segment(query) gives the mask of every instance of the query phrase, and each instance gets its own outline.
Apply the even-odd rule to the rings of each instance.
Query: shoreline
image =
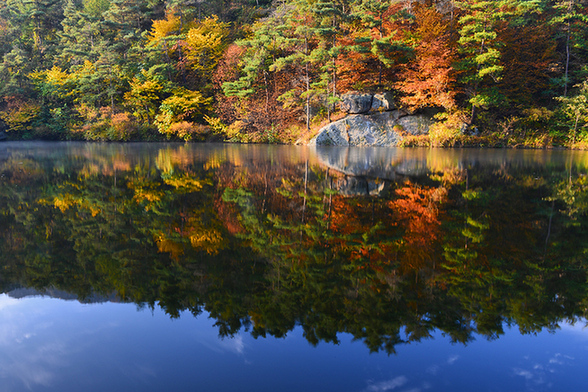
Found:
[[[371,146],[339,145],[319,146],[322,147],[335,147],[364,148],[368,147],[381,148],[419,148],[442,149],[497,149],[530,150],[588,150],[588,146],[567,146],[560,144],[531,145],[523,143],[511,144],[485,138],[476,137],[477,141],[467,140],[472,137],[465,139],[458,139],[449,143],[434,145],[424,138],[418,136],[418,139],[412,138],[408,138],[404,140],[397,145]],[[72,140],[38,139],[14,139],[6,138],[0,140],[0,144],[9,143],[26,143],[31,142],[64,143],[115,144],[126,144],[143,143],[154,144],[158,143],[163,144],[223,144],[246,145],[262,145],[301,146],[310,146],[309,142],[303,143],[287,143],[279,142],[275,143],[259,142],[251,142],[225,141],[217,139],[212,139],[195,141],[173,140],[143,140],[139,139],[133,140],[84,140],[76,139]]]

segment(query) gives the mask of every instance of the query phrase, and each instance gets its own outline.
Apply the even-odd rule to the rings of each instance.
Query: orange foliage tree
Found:
[[[399,65],[404,61],[410,50],[404,42],[404,36],[408,29],[410,17],[400,2],[372,0],[367,0],[354,5],[350,15],[347,36],[341,38],[340,44],[343,49],[337,61],[337,67],[339,74],[339,87],[341,91],[369,89],[379,89],[392,86],[391,81],[395,80]]]
[[[429,106],[442,107],[449,110],[455,106],[456,84],[456,73],[452,65],[455,60],[456,43],[454,37],[455,25],[454,20],[448,18],[443,15],[433,6],[428,6],[418,3],[413,7],[414,23],[414,58],[404,66],[400,74],[398,85],[399,90],[406,95],[402,98],[402,102],[412,108],[420,108]]]

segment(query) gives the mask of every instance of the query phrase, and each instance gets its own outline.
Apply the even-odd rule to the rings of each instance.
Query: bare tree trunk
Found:
[[[568,21],[567,31],[566,44],[566,62],[565,66],[564,87],[564,97],[567,96],[568,82],[569,67],[570,55],[570,27],[571,29],[570,21]]]
[[[308,61],[306,61],[305,68],[306,90],[307,93],[306,98],[306,126],[308,132],[310,129],[310,83],[309,70]],[[305,37],[305,55],[308,56],[308,38]]]

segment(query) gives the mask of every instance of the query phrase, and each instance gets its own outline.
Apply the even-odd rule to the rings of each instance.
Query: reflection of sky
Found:
[[[204,315],[197,318],[187,314],[179,320],[172,320],[160,311],[138,310],[134,305],[112,303],[85,305],[72,301],[42,298],[13,299],[0,294],[0,392],[43,391],[307,391],[401,392],[442,391],[547,391],[585,389],[584,370],[588,364],[588,331],[581,325],[566,325],[556,334],[543,333],[536,336],[520,336],[515,330],[491,343],[480,338],[467,346],[452,345],[439,333],[434,340],[398,347],[398,355],[370,354],[363,344],[342,334],[340,346],[322,343],[315,349],[303,339],[301,330],[297,329],[284,339],[254,339],[246,332],[232,338],[218,339],[214,323]]]

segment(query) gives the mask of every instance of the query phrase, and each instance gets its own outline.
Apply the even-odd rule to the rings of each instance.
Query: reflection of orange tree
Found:
[[[393,203],[374,198],[346,198],[336,194],[328,187],[318,185],[327,182],[321,171],[315,171],[312,183],[303,182],[302,178],[285,180],[278,192],[285,198],[291,200],[290,206],[299,213],[294,219],[284,219],[278,214],[262,214],[256,206],[260,205],[256,194],[242,188],[225,190],[224,201],[237,204],[243,230],[240,234],[258,254],[266,259],[269,267],[265,275],[271,288],[255,305],[251,313],[254,323],[254,334],[284,334],[292,324],[283,320],[298,320],[304,329],[305,336],[310,342],[337,341],[337,333],[345,330],[364,340],[371,349],[393,351],[395,345],[403,341],[399,332],[406,325],[410,340],[418,340],[429,335],[433,326],[424,320],[427,310],[425,297],[429,294],[421,287],[413,287],[410,291],[405,289],[407,282],[398,269],[397,258],[401,243],[397,241],[399,229],[391,224]],[[406,188],[397,192],[407,197],[397,203],[406,219],[400,224],[408,226],[410,211],[425,209],[434,215],[437,210],[434,204],[442,200],[443,191],[428,189],[422,192],[415,185],[414,192],[418,197],[411,199]],[[409,243],[418,237],[418,225],[405,230]],[[435,225],[430,216],[425,216],[424,221]],[[420,268],[411,264],[411,270]]]
[[[404,229],[404,233],[400,246],[401,270],[405,273],[412,271],[416,273],[417,277],[419,272],[426,268],[435,268],[435,258],[439,251],[439,238],[441,234],[441,228],[442,212],[440,208],[447,198],[447,190],[443,187],[436,188],[428,187],[422,187],[408,182],[394,192],[396,197],[388,203],[395,214],[395,224]]]
[[[231,334],[251,325],[254,336],[282,336],[300,324],[309,342],[337,341],[337,333],[348,332],[374,350],[394,351],[396,345],[429,337],[438,328],[454,341],[467,342],[475,331],[491,338],[501,334],[504,323],[516,322],[525,333],[555,327],[562,319],[573,320],[586,312],[586,179],[581,176],[546,177],[541,173],[517,175],[506,168],[487,170],[475,169],[425,178],[422,186],[415,181],[389,185],[392,190],[377,197],[344,197],[331,186],[336,180],[324,170],[300,165],[285,165],[278,170],[257,163],[237,168],[224,161],[214,166],[212,174],[195,164],[161,166],[160,172],[145,164],[117,174],[86,171],[82,161],[71,174],[31,161],[21,165],[6,161],[0,180],[0,284],[8,288],[13,282],[38,288],[55,287],[86,297],[96,292],[109,295],[116,290],[120,299],[153,306],[157,304],[175,318],[184,310],[197,314],[205,308],[217,322],[221,335]]]

